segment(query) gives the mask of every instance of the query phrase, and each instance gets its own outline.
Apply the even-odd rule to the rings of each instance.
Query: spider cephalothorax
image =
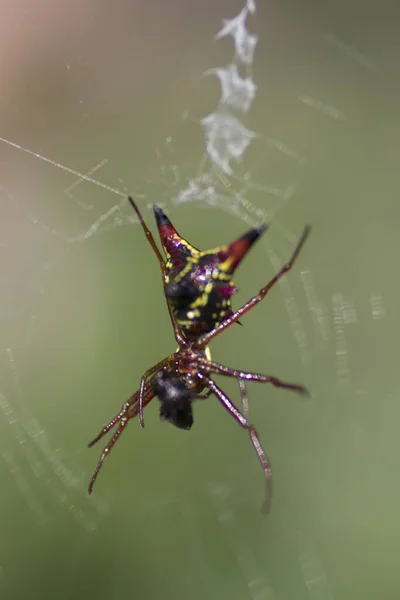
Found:
[[[219,276],[215,278],[224,285],[231,283],[231,275],[252,244],[266,227],[256,228],[232,244],[206,253],[200,253],[179,236],[160,209],[154,208],[162,240],[167,255],[167,262],[162,256],[135,202],[129,197],[130,203],[136,212],[145,234],[158,259],[161,268],[164,290],[174,282],[178,286],[174,293],[166,293],[168,308],[178,349],[145,372],[141,379],[140,387],[123,405],[121,409],[89,445],[90,447],[116,426],[116,431],[100,456],[89,486],[90,494],[103,463],[129,421],[137,416],[143,427],[143,409],[157,395],[160,401],[160,417],[181,429],[190,429],[193,423],[192,405],[194,400],[214,395],[223,406],[248,433],[265,474],[266,492],[264,507],[268,511],[271,491],[271,466],[254,427],[247,421],[247,400],[246,381],[255,381],[304,394],[308,391],[301,385],[283,382],[276,377],[233,369],[212,361],[208,349],[209,342],[239,320],[256,305],[263,300],[273,285],[291,269],[309,234],[310,228],[306,227],[290,259],[272,279],[269,283],[239,309],[232,313],[229,303],[227,314],[214,317],[208,301],[214,290],[197,293],[201,286],[201,271],[196,271],[202,257],[206,256],[205,262],[208,267],[216,256],[217,273],[228,276],[226,281]],[[185,318],[181,324],[174,309],[174,301],[184,303],[187,299],[200,298],[203,293],[207,294],[207,302],[199,305],[199,333],[187,326]],[[213,379],[214,374],[238,380],[243,409],[239,410]],[[179,279],[181,273],[188,264],[188,260],[192,260],[191,268],[195,270],[194,277],[186,279],[190,269]],[[178,287],[181,281],[187,281],[182,288]],[[206,285],[212,283],[212,270],[210,280],[206,281]],[[228,295],[228,300],[234,291],[234,286]],[[194,287],[190,295],[190,282]],[[189,317],[189,324],[194,320]]]
[[[161,208],[153,206],[162,245],[167,258],[164,291],[179,326],[188,339],[195,339],[200,335],[209,331],[232,315],[231,296],[238,290],[231,279],[236,269],[253,244],[267,228],[265,224],[251,229],[242,236],[231,243],[206,251],[200,251],[181,237]]]

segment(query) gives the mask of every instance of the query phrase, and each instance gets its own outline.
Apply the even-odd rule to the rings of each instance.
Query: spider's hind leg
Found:
[[[128,199],[138,218],[146,237],[154,252],[159,262],[163,277],[166,275],[166,267],[165,262],[158,248],[153,236],[151,232],[147,226],[139,209],[137,205],[131,196],[129,196]]]
[[[166,285],[167,271],[166,263],[157,245],[151,232],[147,226],[137,205],[130,195],[128,199],[138,218],[146,237],[154,252],[160,265],[164,290]],[[169,314],[174,331],[174,335],[177,342],[181,347],[186,347],[188,344],[186,339],[182,332],[180,327],[173,312],[167,297],[166,297]],[[140,418],[141,425],[143,426],[143,416],[141,413]]]
[[[311,228],[308,224],[304,229],[302,234],[288,262],[284,264],[277,274],[261,289],[257,295],[252,298],[223,321],[211,331],[200,336],[196,341],[196,348],[205,348],[210,342],[214,338],[228,328],[234,323],[240,321],[238,320],[255,306],[263,300],[273,286],[287,273],[291,270],[303,247],[311,231]]]

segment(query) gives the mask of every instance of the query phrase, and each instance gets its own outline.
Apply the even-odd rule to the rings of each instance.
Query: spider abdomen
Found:
[[[160,207],[154,206],[154,211],[162,245],[166,255],[166,272],[164,280],[164,291],[177,323],[188,339],[195,340],[201,335],[208,333],[232,315],[231,297],[237,290],[232,278],[236,269],[254,243],[266,229],[266,225],[254,227],[232,242],[207,251],[200,251],[181,237]]]
[[[195,339],[200,335],[211,331],[232,314],[232,307],[230,299],[221,294],[217,285],[209,292],[200,292],[196,299],[190,303],[185,303],[181,297],[175,301],[171,301],[172,311],[177,321],[188,339]]]

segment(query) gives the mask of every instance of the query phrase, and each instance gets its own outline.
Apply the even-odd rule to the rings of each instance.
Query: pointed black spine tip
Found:
[[[265,223],[260,225],[249,230],[243,237],[244,238],[251,244],[252,244],[265,232],[269,225]]]
[[[254,229],[258,230],[260,235],[269,227],[269,223],[263,223],[261,224]]]
[[[270,224],[264,223],[254,228],[258,235],[259,236],[260,236],[268,229],[269,225]]]
[[[162,226],[171,224],[170,221],[164,212],[160,207],[155,204],[153,204],[153,211],[155,215],[157,226]]]

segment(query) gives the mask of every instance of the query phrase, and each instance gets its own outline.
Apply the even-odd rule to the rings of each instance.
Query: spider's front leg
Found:
[[[89,449],[93,446],[105,435],[120,421],[125,414],[126,412],[126,408],[127,403],[125,403],[122,408],[120,412],[106,425],[105,425],[99,433],[88,445]],[[136,392],[134,396],[138,396],[138,392]]]
[[[140,424],[143,429],[144,425],[143,408],[144,406],[144,395],[146,383],[147,379],[156,372],[159,371],[171,361],[171,357],[167,357],[145,372],[142,377],[139,390],[138,405],[138,411]]]
[[[120,411],[100,432],[96,438],[89,443],[89,447],[91,447],[95,444],[118,423],[119,423],[116,431],[111,439],[102,451],[89,485],[88,492],[91,495],[94,484],[105,459],[117,441],[130,419],[136,417],[139,411],[138,398],[139,400],[139,390],[137,390],[123,406]],[[145,406],[154,398],[154,394],[152,390],[151,381],[146,384],[144,389],[143,406]]]
[[[200,374],[196,375],[201,379],[209,389],[218,399],[224,407],[235,419],[241,427],[248,430],[252,444],[257,454],[259,460],[264,472],[265,480],[265,499],[261,509],[265,514],[269,512],[271,500],[271,495],[272,491],[271,482],[272,471],[270,462],[261,443],[257,432],[253,425],[248,422],[246,417],[242,414],[228,397],[211,378]],[[242,399],[242,403],[245,410],[248,404],[245,384],[239,385]]]
[[[117,441],[128,421],[128,417],[124,416],[119,419],[119,425],[115,433],[107,445],[102,452],[99,459],[89,485],[88,490],[89,495],[93,494],[92,493],[94,484],[98,476],[100,470],[106,457],[113,447]]]

